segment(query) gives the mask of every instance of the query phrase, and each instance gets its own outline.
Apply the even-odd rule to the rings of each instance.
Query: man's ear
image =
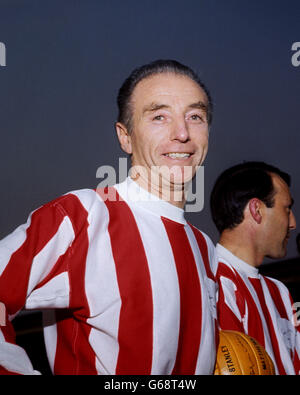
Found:
[[[260,224],[262,220],[262,212],[261,208],[262,203],[261,200],[257,199],[258,198],[254,198],[250,200],[248,204],[251,216],[257,224]]]
[[[130,155],[131,153],[132,155],[132,150],[131,137],[126,127],[126,126],[119,122],[118,121],[115,125],[116,130],[119,142],[121,147],[123,151]]]

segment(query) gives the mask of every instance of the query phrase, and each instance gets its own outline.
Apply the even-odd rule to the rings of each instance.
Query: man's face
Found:
[[[169,170],[171,177],[171,184],[181,184],[190,180],[194,175],[198,166],[202,164],[206,156],[208,147],[208,126],[206,110],[207,106],[207,98],[205,92],[190,78],[172,73],[162,73],[147,78],[139,82],[132,95],[132,132],[130,136],[130,143],[126,151],[132,155],[132,166],[142,166],[149,176],[151,169],[159,167]],[[161,170],[160,175],[166,179],[168,171]],[[184,167],[188,167],[189,171],[183,171]]]
[[[276,193],[274,197],[275,205],[271,208],[265,208],[264,226],[265,256],[272,258],[283,258],[287,252],[287,245],[290,234],[290,231],[296,228],[296,221],[291,206],[292,208],[293,201],[287,184],[278,176],[274,174],[272,177],[273,183]]]

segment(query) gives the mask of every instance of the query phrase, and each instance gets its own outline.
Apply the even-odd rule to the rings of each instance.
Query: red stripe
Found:
[[[224,277],[232,281],[232,282],[235,286],[236,287],[235,294],[236,303],[242,318],[245,316],[246,307],[246,300],[245,296],[241,293],[242,289],[244,288],[242,284],[237,285],[237,282],[236,273],[231,270],[227,265],[222,262],[218,263],[217,277],[219,285],[220,291],[218,292],[222,292],[224,296],[225,296],[225,292],[223,291],[223,287],[221,281],[221,277]],[[223,328],[222,326],[222,329],[231,329],[229,328]],[[224,298],[224,304],[225,302],[225,297]],[[223,312],[222,310],[219,311]]]
[[[11,372],[0,366],[0,375],[20,375],[19,373]]]
[[[233,273],[224,263],[219,263],[217,277],[219,278],[222,276],[230,279],[235,285],[237,289],[236,294],[236,298],[238,307],[241,313],[241,316],[244,317],[245,313],[245,304],[247,305],[248,311],[248,329],[246,334],[254,338],[263,346],[265,346],[265,342],[264,335],[263,326],[259,312],[255,302],[249,290],[244,282],[236,270],[235,269]],[[232,329],[229,321],[225,319],[220,320],[225,325],[220,327],[223,329]],[[218,312],[219,317],[222,317],[223,311],[220,309]],[[221,305],[218,307],[222,307]],[[221,282],[220,285],[221,288]]]
[[[89,243],[87,230],[88,228],[87,212],[76,195],[68,194],[60,200],[60,207],[70,219],[72,223],[75,235],[74,241],[71,247],[67,253],[67,258],[70,286],[70,309],[67,311],[57,311],[57,346],[55,358],[54,371],[55,374],[97,374],[95,354],[89,342],[89,337],[91,328],[87,323],[90,314],[87,297],[85,291],[85,278],[86,260]]]
[[[221,277],[229,278],[235,275],[232,272],[227,266],[220,262],[218,267],[218,271],[217,273],[219,281],[219,292],[217,305],[218,317],[218,324],[222,330],[236,330],[242,332],[244,332],[243,322],[239,320],[228,305],[225,300],[225,294],[222,286]],[[239,304],[237,299],[239,294],[237,292],[235,293],[237,305],[239,309],[242,318],[244,315],[244,310],[245,312],[244,306],[245,302],[241,305]]]
[[[256,292],[260,302],[261,307],[267,323],[271,339],[273,349],[275,356],[276,362],[279,372],[280,375],[286,375],[286,374],[280,355],[280,351],[278,342],[272,320],[267,306],[265,300],[261,283],[259,279],[253,278],[249,278]]]
[[[26,231],[26,239],[20,248],[13,253],[7,265],[0,278],[0,301],[5,304],[8,314],[13,315],[23,307],[25,303],[27,295],[27,290],[33,258],[40,252],[56,233],[63,219],[64,218],[49,203],[33,213],[31,219],[31,223],[29,227]]]
[[[196,369],[197,360],[201,337],[202,313],[202,303],[200,283],[197,268],[191,248],[183,225],[177,223],[167,219],[162,218],[173,252],[178,276],[180,293],[180,322],[178,346],[176,359],[172,374],[176,375],[181,374],[194,374]]]
[[[207,277],[214,281],[215,281],[215,278],[212,272],[210,265],[209,257],[208,253],[208,249],[206,241],[203,235],[200,230],[199,230],[190,224],[189,224],[193,232],[200,250],[206,271]]]
[[[265,340],[263,326],[260,314],[255,302],[249,290],[241,277],[235,269],[235,276],[236,274],[237,287],[238,291],[241,291],[241,297],[245,297],[247,305],[248,311],[248,335],[254,338],[265,348]]]
[[[126,203],[116,194],[115,201],[106,200],[105,203],[108,209],[110,219],[108,227],[113,255],[116,267],[116,271],[120,294],[122,303],[120,312],[118,337],[119,345],[119,352],[116,370],[116,374],[131,374],[148,375],[151,373],[152,359],[153,335],[153,305],[150,275],[146,256],[140,234],[132,212]],[[106,188],[103,193],[106,197],[108,192]],[[98,191],[101,196],[102,191]]]
[[[300,359],[298,353],[299,351],[300,353],[300,351],[296,349],[295,351],[294,349],[294,353],[293,362],[294,366],[296,375],[300,375]]]
[[[13,325],[12,324],[9,320],[8,315],[6,315],[6,324],[5,326],[1,326],[0,329],[3,335],[6,342],[14,344],[16,343],[16,336]]]
[[[266,283],[271,296],[274,304],[276,306],[277,310],[281,317],[288,320],[289,319],[285,308],[284,303],[282,299],[281,294],[278,288],[275,283],[266,277],[263,277]]]

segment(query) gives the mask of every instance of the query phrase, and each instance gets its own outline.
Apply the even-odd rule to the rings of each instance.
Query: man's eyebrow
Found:
[[[143,113],[149,112],[153,112],[158,110],[166,108],[170,108],[171,107],[165,104],[152,103],[148,105],[146,105],[143,109]]]
[[[161,109],[166,109],[171,107],[169,105],[156,103],[155,104],[154,102],[150,104],[145,106],[143,109],[143,113],[150,112],[154,112]],[[195,109],[199,109],[202,110],[207,113],[207,105],[201,101],[198,101],[200,102],[193,103],[187,106],[187,108]]]
[[[293,208],[292,207],[294,204],[294,200],[295,199],[291,198],[291,202],[289,206],[289,208]]]
[[[194,103],[188,106],[188,108],[191,108],[200,109],[206,112],[207,112],[207,104],[206,104],[201,101]]]

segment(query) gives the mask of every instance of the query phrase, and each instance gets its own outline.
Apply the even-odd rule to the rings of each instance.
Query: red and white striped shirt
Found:
[[[207,236],[186,222],[183,210],[157,198],[142,189],[129,178],[123,183],[100,191],[82,190],[71,192],[43,206],[31,214],[26,224],[21,226],[0,242],[0,301],[5,304],[9,318],[23,308],[30,309],[47,309],[44,334],[49,363],[55,374],[213,374],[216,351],[216,283],[211,266],[215,261],[215,248]],[[9,325],[0,329],[0,363],[2,370],[23,373],[34,373],[30,362],[22,349],[14,345]]]
[[[255,338],[266,350],[274,362],[276,374],[285,375],[294,375],[300,373],[300,330],[294,315],[293,302],[287,288],[280,281],[260,275],[258,269],[241,260],[218,243],[216,249],[219,261],[217,273],[217,278],[219,285],[219,294],[217,306],[218,314],[218,320],[221,330],[235,330],[243,332]]]

